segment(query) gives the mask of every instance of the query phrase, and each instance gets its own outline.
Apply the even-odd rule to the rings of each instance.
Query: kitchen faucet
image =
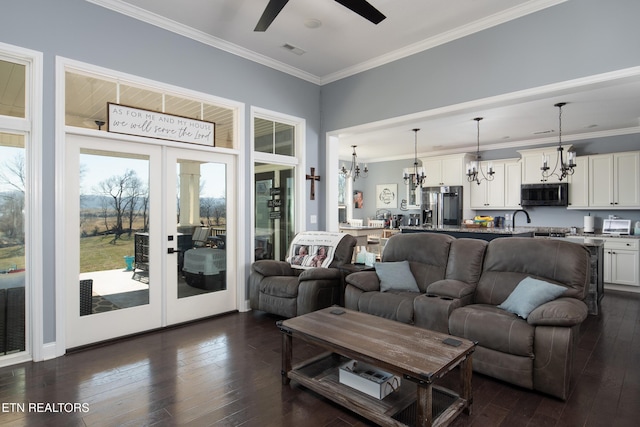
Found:
[[[531,223],[531,220],[529,215],[527,211],[523,209],[519,209],[521,210],[516,210],[512,215],[512,228],[514,229],[516,228],[515,223],[515,217],[518,212],[522,212],[526,215],[527,221],[527,223]]]

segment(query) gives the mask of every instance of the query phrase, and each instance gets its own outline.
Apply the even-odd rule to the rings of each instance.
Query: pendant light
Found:
[[[353,152],[352,157],[351,165],[348,171],[343,164],[340,170],[341,174],[348,178],[352,178],[354,182],[358,177],[366,178],[368,175],[368,168],[366,164],[364,165],[364,169],[361,169],[358,163],[356,151],[356,145],[352,145]]]
[[[414,187],[422,186],[422,184],[426,177],[423,168],[418,166],[417,151],[417,134],[420,129],[416,128],[411,130],[414,132],[414,159],[413,168],[405,168],[403,172],[403,177],[405,184],[413,183]]]
[[[559,109],[559,139],[557,151],[557,156],[555,165],[552,171],[550,171],[548,156],[542,155],[542,164],[541,168],[542,174],[542,182],[547,181],[550,177],[555,175],[558,179],[560,181],[569,176],[574,174],[574,168],[576,167],[575,160],[575,151],[568,151],[567,163],[565,163],[562,144],[562,107],[567,104],[564,101],[553,105]]]
[[[475,181],[479,186],[482,180],[491,181],[495,178],[494,177],[495,172],[492,167],[492,163],[488,163],[488,171],[486,175],[481,167],[480,160],[481,158],[479,150],[480,130],[480,121],[484,119],[481,117],[477,117],[473,119],[477,122],[477,148],[476,152],[475,161],[467,163],[466,170],[466,174],[468,182],[472,182]]]

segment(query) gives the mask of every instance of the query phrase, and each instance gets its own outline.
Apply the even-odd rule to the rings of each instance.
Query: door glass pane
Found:
[[[289,245],[294,236],[295,230],[295,188],[294,184],[295,168],[290,166],[255,163],[255,260],[264,259],[270,259],[285,260]]]
[[[149,266],[150,262],[148,249],[149,203],[149,156],[82,149],[80,156],[80,271],[79,284],[81,316],[149,304]]]
[[[7,354],[25,350],[25,230],[24,225],[25,211],[25,159],[24,136],[0,133],[0,310],[2,317],[0,321],[4,325],[0,330],[0,354]]]
[[[182,298],[212,292],[226,290],[227,251],[226,242],[227,207],[226,202],[226,165],[222,163],[205,163],[184,159],[177,162],[177,196],[176,201],[178,228],[178,240],[177,244],[178,254],[178,298]]]
[[[0,60],[0,115],[15,117],[25,118],[25,91],[26,69],[25,65],[15,63],[6,61]]]

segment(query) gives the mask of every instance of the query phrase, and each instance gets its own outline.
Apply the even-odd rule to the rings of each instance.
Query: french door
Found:
[[[65,230],[66,348],[71,348],[230,311],[236,309],[235,250],[235,193],[229,190],[234,172],[234,157],[202,150],[186,149],[75,135],[67,135],[65,170]],[[194,235],[204,233],[199,242],[194,241]]]

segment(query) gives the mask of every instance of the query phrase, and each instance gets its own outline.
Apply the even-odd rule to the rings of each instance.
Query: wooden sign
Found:
[[[215,123],[140,109],[112,103],[108,103],[108,132],[154,138],[210,146],[214,146]]]

